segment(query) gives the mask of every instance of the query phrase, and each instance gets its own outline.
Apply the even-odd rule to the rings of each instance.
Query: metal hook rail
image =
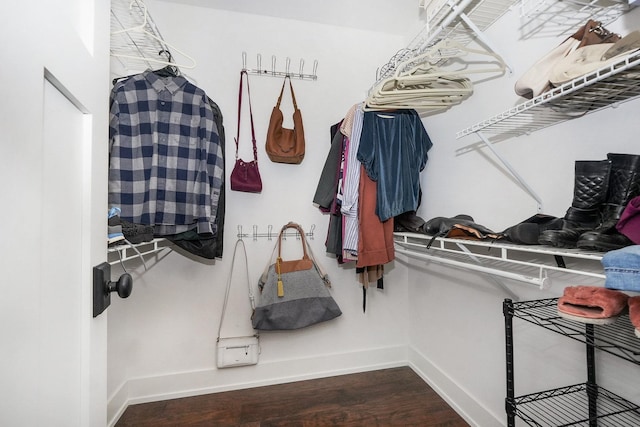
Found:
[[[243,226],[238,224],[237,228],[238,232],[236,237],[240,239],[251,237],[255,241],[259,238],[268,238],[268,240],[272,240],[278,237],[279,232],[273,230],[273,225],[267,225],[267,233],[261,232],[263,233],[258,232],[258,225],[252,225],[252,234],[244,233],[243,230]],[[288,237],[296,237],[296,239],[300,239],[301,237],[299,232],[295,231],[284,231],[283,236],[284,240]],[[310,239],[313,239],[314,237],[315,224],[312,224],[309,229],[310,230],[304,234]]]
[[[269,70],[262,67],[262,55],[258,53],[256,57],[256,68],[252,69],[247,68],[247,56],[246,52],[242,52],[242,69],[249,74],[274,77],[287,77],[305,80],[317,80],[318,59],[314,60],[312,74],[305,74],[304,69],[305,61],[301,57],[299,64],[299,73],[291,72],[291,61],[289,57],[286,57],[285,62],[285,67],[284,71],[278,71],[276,68],[277,59],[275,55],[272,55],[271,60],[271,69]]]

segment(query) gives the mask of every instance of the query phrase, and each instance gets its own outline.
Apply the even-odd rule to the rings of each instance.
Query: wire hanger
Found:
[[[153,70],[153,73],[161,77],[176,77],[181,75],[180,71],[175,65],[172,61],[172,57],[170,52],[164,49],[159,52],[159,55],[163,54],[167,55],[169,61],[169,65],[157,70]],[[118,81],[127,79],[136,75],[138,73],[129,75],[117,77],[112,80],[112,84],[115,85]]]
[[[176,77],[181,74],[177,66],[175,66],[171,52],[165,49],[164,49],[159,52],[159,55],[164,54],[167,56],[168,60],[171,65],[168,65],[163,68],[152,71],[156,74],[161,77]]]

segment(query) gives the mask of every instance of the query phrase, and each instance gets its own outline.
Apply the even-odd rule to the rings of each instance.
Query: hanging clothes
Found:
[[[341,207],[341,212],[343,216],[343,250],[345,258],[357,259],[357,255],[359,234],[359,221],[358,217],[359,203],[360,163],[357,158],[364,113],[362,109],[362,104],[356,104],[350,109],[341,126],[341,131],[348,139],[348,153],[346,161],[346,168],[343,179],[343,195]]]
[[[313,203],[317,205],[321,212],[329,214],[329,225],[326,242],[325,241],[326,252],[338,257],[339,262],[342,262],[342,238],[341,215],[340,210],[335,211],[340,169],[339,171],[342,155],[343,141],[344,137],[339,130],[340,122],[331,127],[330,131],[331,139],[331,146],[322,171],[313,199]]]
[[[357,267],[371,267],[388,263],[395,258],[393,235],[393,220],[380,218],[378,204],[381,197],[390,200],[397,194],[378,194],[389,179],[379,173],[374,174],[383,184],[372,179],[361,159],[362,148],[367,116],[374,113],[363,112],[362,105],[356,104],[345,117],[338,132],[332,127],[332,142],[313,201],[326,213],[331,213],[326,245],[328,253],[336,255],[339,263],[355,261]],[[386,153],[402,167],[409,163],[408,156],[414,160],[410,168],[414,172],[398,174],[411,180],[405,183],[397,180],[396,187],[419,188],[419,173],[426,163],[426,152],[432,145],[417,114],[413,111],[408,112],[388,113],[400,118],[392,123],[391,128],[399,127],[394,135],[390,130],[381,135],[378,131],[389,123],[369,124],[369,151],[372,155],[370,166],[389,168],[388,162],[380,157]],[[389,145],[381,149],[375,148],[382,144]],[[401,206],[406,203],[399,194]],[[417,136],[422,137],[415,141],[410,138]],[[397,153],[391,153],[394,146]],[[416,204],[419,200],[419,194],[416,197]]]
[[[226,139],[222,113],[218,104],[208,97],[207,100],[212,109],[218,133],[219,147],[221,148],[222,158],[222,170],[220,191],[215,218],[215,227],[216,231],[215,236],[215,247],[213,250],[212,256],[216,258],[222,258],[223,254],[224,230],[226,204],[225,181],[225,147]]]
[[[370,178],[364,169],[364,165],[361,165],[360,183],[359,192],[359,233],[358,256],[356,263],[356,267],[367,267],[385,264],[395,259],[395,253],[393,235],[393,220],[381,221],[376,212],[376,202],[378,198],[376,183]]]
[[[416,110],[400,110],[391,112],[364,112],[363,127],[357,157],[365,168],[367,175],[377,183],[377,192],[376,213],[382,222],[408,211],[415,211],[418,207],[420,196],[420,185],[419,174],[424,168],[428,158],[427,153],[433,145]]]
[[[120,207],[122,219],[139,224],[154,225],[156,236],[172,235],[189,231],[209,237],[217,235],[219,205],[224,176],[224,159],[218,127],[210,101],[205,92],[181,76],[159,76],[150,70],[117,82],[112,89],[110,111],[109,205]]]
[[[172,235],[166,235],[165,237],[177,246],[193,254],[209,259],[222,258],[223,254],[225,207],[226,198],[224,180],[225,174],[223,161],[223,184],[222,182],[215,218],[215,227],[216,233],[212,236],[199,234],[194,231],[189,231]],[[219,136],[219,144],[222,150],[223,159],[225,155],[225,132],[223,122],[223,117],[219,106],[209,98],[207,100],[212,109]]]

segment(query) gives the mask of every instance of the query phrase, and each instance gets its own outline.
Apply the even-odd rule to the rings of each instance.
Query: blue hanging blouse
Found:
[[[419,174],[425,167],[428,157],[427,152],[433,145],[420,118],[415,110],[399,110],[390,112],[374,111],[365,112],[361,137],[357,155],[358,160],[362,163],[368,175],[372,180],[377,182],[377,192],[376,213],[382,222],[408,211],[415,211],[418,207],[420,195],[420,183]]]

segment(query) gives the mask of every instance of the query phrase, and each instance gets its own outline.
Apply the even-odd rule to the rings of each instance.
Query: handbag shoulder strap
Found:
[[[289,228],[295,228],[300,234],[303,244],[303,248],[305,248],[305,254],[307,254],[312,261],[315,267],[322,279],[328,287],[331,287],[331,282],[328,274],[324,269],[321,264],[317,262],[314,254],[305,234],[300,225],[290,222],[281,229],[278,240],[275,245],[271,255],[259,280],[260,287],[262,287],[266,282],[268,275],[269,268],[273,263],[273,257],[277,250],[279,258],[280,256],[281,237],[284,231]]]
[[[290,222],[283,226],[279,234],[278,242],[277,247],[278,245],[278,258],[282,259],[281,258],[281,251],[282,239],[285,231],[290,228],[293,228],[297,230],[301,237],[302,244],[303,250],[303,258],[305,259],[309,258],[305,236],[305,234],[302,228],[298,223]]]
[[[235,246],[233,254],[232,259],[230,270],[227,282],[221,318],[219,325],[218,334],[218,339],[222,338],[221,337],[221,332],[223,324],[227,306],[228,299],[230,291],[237,251],[239,246],[242,246],[246,270],[247,283],[248,289],[249,300],[252,310],[255,310],[255,301],[249,280],[249,276],[248,263],[245,245],[242,239],[238,239]]]
[[[246,70],[241,70],[240,74],[240,78],[238,108],[237,131],[237,135],[235,140],[236,148],[236,154],[235,158],[238,159],[238,154],[240,135],[241,110],[243,90],[243,79],[246,75],[247,94],[247,98],[249,106],[251,128],[253,149],[254,161],[258,162],[257,161],[257,149],[253,118],[252,111],[250,95],[249,80],[248,74]]]
[[[289,223],[283,226],[280,231],[276,242],[272,251],[272,253],[267,262],[264,270],[259,280],[259,285],[261,289],[267,280],[270,267],[275,262],[277,263],[281,256],[281,244],[283,235],[287,228],[297,228],[303,239],[304,239],[304,233],[299,225],[290,221]],[[303,242],[303,248],[306,257],[308,257],[306,252],[306,248]]]
[[[284,79],[283,84],[276,106],[278,109],[280,106],[281,102],[284,90],[284,89],[287,79],[289,79],[290,89],[291,92],[294,109],[296,110],[298,109],[294,91],[292,85],[291,78],[287,75]]]

